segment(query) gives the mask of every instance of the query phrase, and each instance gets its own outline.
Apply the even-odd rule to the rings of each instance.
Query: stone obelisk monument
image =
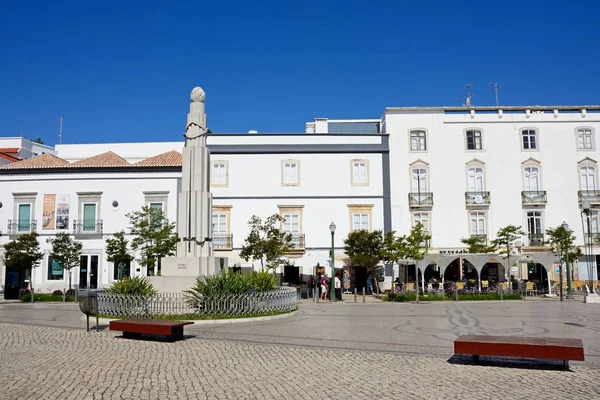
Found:
[[[179,241],[175,257],[169,257],[161,259],[161,276],[151,280],[159,291],[174,292],[190,288],[194,284],[194,279],[189,279],[218,273],[227,267],[227,259],[213,257],[212,231],[212,195],[210,191],[210,152],[206,145],[207,137],[205,106],[205,93],[201,87],[195,87],[191,93],[190,110],[188,114],[185,135],[185,146],[182,153],[182,171],[181,188],[178,200],[178,209],[177,230]]]

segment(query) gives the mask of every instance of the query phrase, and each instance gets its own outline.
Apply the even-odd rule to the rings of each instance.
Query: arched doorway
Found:
[[[444,272],[444,281],[447,282],[456,282],[460,281],[460,259],[458,258],[454,260],[446,267],[446,268]]]
[[[424,277],[425,281],[426,284],[433,280],[434,279],[437,281],[441,281],[441,271],[440,267],[436,264],[429,264],[425,269]]]
[[[542,264],[538,263],[527,263],[527,282],[534,282],[535,288],[539,293],[548,293],[548,286],[549,288],[548,279],[548,275],[546,270]]]

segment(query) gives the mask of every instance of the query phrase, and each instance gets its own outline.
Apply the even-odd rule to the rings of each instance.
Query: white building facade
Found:
[[[598,189],[598,161],[600,157],[595,135],[600,127],[600,107],[559,107],[387,108],[382,121],[383,131],[390,135],[390,155],[392,224],[395,230],[406,233],[416,222],[422,222],[431,234],[430,252],[446,252],[465,248],[459,239],[480,235],[492,240],[499,228],[510,224],[521,226],[525,234],[516,253],[547,251],[545,230],[567,222],[577,237],[577,244],[584,246],[598,237],[598,213],[592,209],[600,205],[600,193]],[[581,258],[576,266],[578,279],[598,278],[596,255],[600,253],[598,246],[594,245],[587,249],[593,253],[593,257]],[[592,210],[589,236],[586,217],[582,218],[582,200],[589,200]]]
[[[280,228],[292,234],[295,249],[286,255],[292,266],[280,269],[281,280],[300,281],[313,274],[316,265],[329,266],[331,245],[330,222],[336,223],[335,246],[335,265],[339,268],[344,266],[343,241],[350,231],[360,229],[390,229],[389,196],[385,199],[387,183],[388,135],[220,135],[212,134],[208,140],[211,156],[211,188],[213,194],[213,244],[216,255],[229,258],[230,267],[236,265],[244,269],[260,269],[260,263],[240,259],[239,252],[249,231],[248,222],[253,215],[264,218],[277,213],[286,219]],[[52,261],[50,240],[60,231],[72,233],[83,245],[82,265],[73,271],[74,283],[81,287],[101,287],[110,285],[118,276],[114,266],[106,260],[105,239],[122,230],[129,231],[127,213],[138,210],[144,205],[162,208],[168,220],[175,221],[177,213],[177,198],[181,181],[181,152],[183,142],[153,143],[62,145],[56,147],[58,156],[47,155],[0,168],[0,225],[3,231],[0,244],[34,230],[39,233],[44,258],[40,267],[33,272],[34,287],[44,292],[67,287],[67,278]],[[145,275],[146,271],[134,261],[126,268],[129,275]],[[6,274],[0,271],[2,281]]]
[[[281,228],[294,236],[294,249],[287,256],[291,266],[279,270],[283,281],[302,281],[315,272],[315,265],[329,265],[331,238],[329,223],[335,222],[335,266],[340,269],[347,261],[342,245],[349,232],[360,229],[406,232],[419,221],[433,237],[427,245],[429,253],[461,253],[465,248],[460,239],[479,235],[493,241],[499,228],[510,224],[521,226],[525,233],[514,254],[547,251],[545,230],[567,222],[575,232],[578,246],[589,245],[586,250],[592,257],[581,257],[575,265],[575,279],[598,279],[596,258],[600,248],[593,243],[600,233],[597,210],[600,202],[597,137],[600,126],[600,106],[491,107],[387,108],[381,119],[335,120],[320,118],[306,124],[305,134],[212,134],[207,138],[211,154],[210,175],[213,198],[213,244],[217,256],[228,257],[230,266],[258,269],[261,262],[240,260],[239,252],[249,231],[248,222],[253,215],[264,218],[277,213],[286,219]],[[44,291],[64,288],[67,282],[51,258],[49,241],[59,231],[68,231],[85,244],[81,267],[74,272],[74,283],[100,287],[109,285],[118,277],[113,265],[106,260],[104,240],[120,230],[129,230],[126,214],[146,205],[162,208],[168,220],[176,221],[177,199],[181,183],[181,142],[162,143],[135,143],[56,145],[56,156],[48,154],[0,167],[0,245],[34,229],[38,232],[45,258],[33,275],[34,286]],[[386,268],[386,288],[395,276],[410,280],[407,272]],[[128,268],[131,275],[143,275],[147,272],[134,261]],[[590,225],[582,215],[582,206],[590,204]],[[526,263],[516,277],[527,279]],[[0,283],[4,283],[7,274],[0,269]],[[553,270],[549,279],[557,279]]]

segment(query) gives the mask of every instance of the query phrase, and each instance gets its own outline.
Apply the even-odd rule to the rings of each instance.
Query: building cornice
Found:
[[[521,111],[525,112],[526,110],[537,111],[551,111],[555,110],[562,111],[598,110],[600,110],[600,105],[556,105],[552,106],[534,105],[529,106],[474,106],[470,107],[462,106],[450,106],[400,107],[386,107],[384,111],[392,113],[396,112],[400,113],[421,112],[470,112],[471,110],[476,111]]]

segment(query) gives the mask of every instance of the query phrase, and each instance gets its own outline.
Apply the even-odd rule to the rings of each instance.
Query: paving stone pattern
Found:
[[[337,350],[243,343],[195,338],[173,343],[122,339],[118,333],[107,331],[97,332],[41,326],[0,323],[0,399],[7,399],[322,399],[326,398],[337,399],[443,399],[459,397],[463,399],[524,399],[533,398],[558,399],[599,398],[600,369],[581,365],[573,367],[571,372],[471,366],[447,363],[448,357],[405,355],[343,349]]]

